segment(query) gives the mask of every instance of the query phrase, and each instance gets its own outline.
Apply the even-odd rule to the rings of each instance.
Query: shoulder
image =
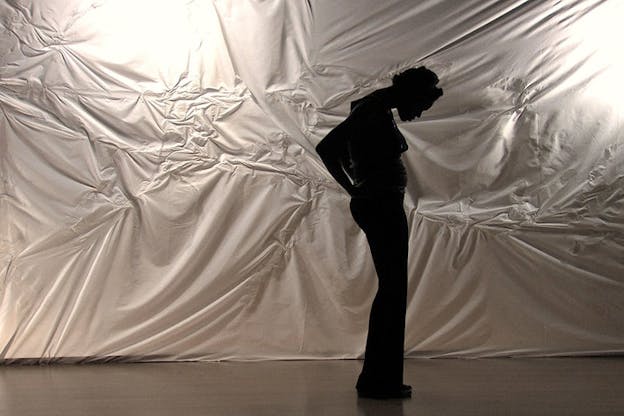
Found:
[[[349,117],[352,123],[360,128],[368,129],[391,123],[393,118],[392,112],[383,97],[378,90],[366,96],[359,100],[352,102],[352,108]]]
[[[381,99],[377,91],[376,91],[368,95],[355,101],[351,102],[351,111],[350,116],[354,116],[357,117],[361,115],[368,115],[376,113],[381,113],[385,112],[385,108]]]

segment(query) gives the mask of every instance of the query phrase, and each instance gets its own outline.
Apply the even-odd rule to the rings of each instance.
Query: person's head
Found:
[[[430,108],[437,99],[444,94],[441,88],[436,87],[439,81],[437,75],[432,71],[422,66],[421,67],[409,69],[394,76],[392,81],[396,99],[396,106],[401,120],[406,121],[421,116],[422,112]]]

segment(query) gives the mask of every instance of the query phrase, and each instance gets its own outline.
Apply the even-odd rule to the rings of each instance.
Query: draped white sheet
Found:
[[[437,0],[263,1],[241,0],[0,0],[0,359],[40,361],[336,358],[361,356],[376,277],[364,236],[350,217],[347,197],[323,168],[313,146],[348,113],[349,102],[387,84],[394,72],[424,64],[438,72],[445,96],[419,120],[399,124],[411,147],[404,156],[409,178],[406,206],[410,225],[409,283],[406,352],[410,356],[467,356],[624,353],[624,99],[623,2],[616,0]]]

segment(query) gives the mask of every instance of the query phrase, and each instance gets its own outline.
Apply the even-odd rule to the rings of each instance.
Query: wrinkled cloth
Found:
[[[390,84],[393,74],[422,64],[438,73],[445,94],[421,119],[396,124],[410,148],[401,155],[409,180],[405,190],[409,251],[405,346],[408,357],[468,357],[615,354],[624,352],[624,155],[621,41],[624,4],[619,0],[537,1],[513,0],[387,0],[329,1],[0,0],[0,359],[38,362],[124,360],[316,359],[363,357],[369,312],[376,287],[375,271],[364,234],[351,217],[348,194],[331,179],[313,148],[348,115],[350,103]]]

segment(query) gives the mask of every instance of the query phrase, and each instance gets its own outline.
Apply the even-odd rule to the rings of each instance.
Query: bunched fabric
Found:
[[[624,4],[618,0],[431,0],[261,1],[71,0],[0,0],[0,359],[34,361],[289,359],[363,358],[371,302],[378,286],[366,236],[351,217],[348,195],[331,179],[313,148],[350,113],[350,103],[390,84],[393,74],[422,64],[438,73],[445,95],[421,119],[397,124],[409,147],[402,157],[409,181],[404,191],[409,247],[405,351],[410,357],[466,357],[616,354],[624,352],[624,188],[622,16]]]

